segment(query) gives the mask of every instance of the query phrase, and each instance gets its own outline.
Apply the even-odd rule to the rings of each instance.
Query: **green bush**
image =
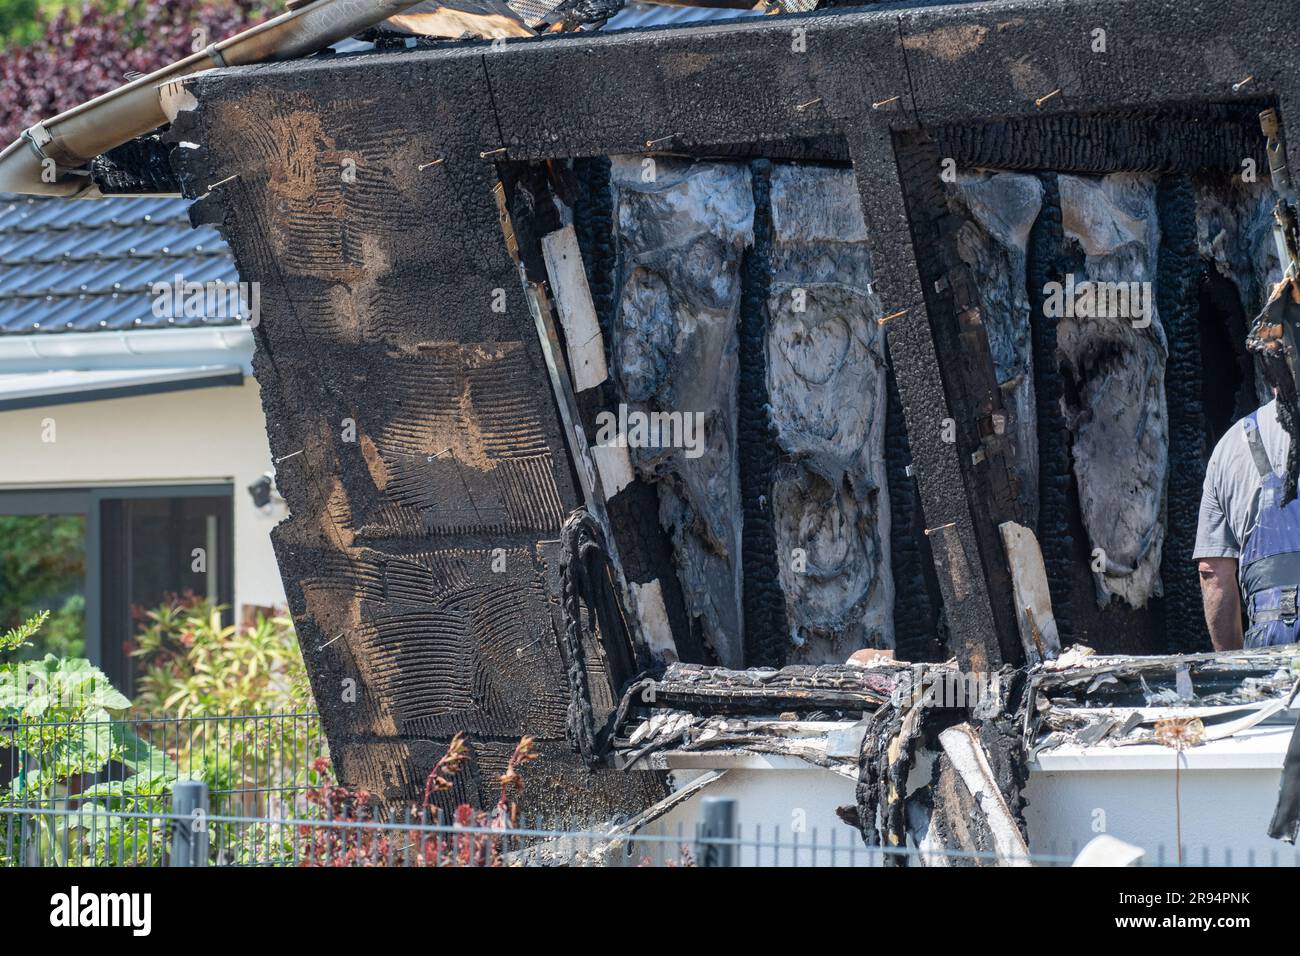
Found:
[[[290,808],[294,797],[310,783],[312,762],[325,752],[293,623],[288,617],[259,615],[249,627],[223,626],[220,608],[192,595],[175,599],[147,613],[133,653],[143,666],[133,710],[139,720],[165,714],[166,720],[141,725],[154,744],[166,751],[184,773],[208,782],[213,813],[260,814]]]
[[[5,546],[0,552],[0,629],[15,628],[37,608],[52,608],[41,629],[39,647],[28,642],[19,656],[26,658],[38,658],[48,651],[60,657],[81,657],[84,652],[84,625],[85,603],[82,591],[85,572],[85,518],[80,515],[0,515],[0,540]]]
[[[301,713],[312,705],[306,673],[292,621],[288,617],[259,615],[250,627],[224,626],[220,620],[223,609],[193,596],[183,596],[146,613],[144,626],[136,636],[133,654],[143,666],[134,707],[138,713],[165,713],[179,717],[242,714]]]
[[[130,818],[114,813],[166,814],[171,790],[177,780],[200,779],[209,784],[211,814],[277,815],[311,810],[306,791],[320,780],[313,766],[325,753],[292,623],[282,616],[260,617],[249,627],[223,626],[219,608],[189,596],[175,599],[147,613],[134,652],[143,669],[137,700],[130,701],[88,660],[47,655],[41,660],[20,660],[51,615],[43,611],[0,635],[0,697],[0,754],[11,756],[10,779],[0,783],[0,806],[73,810],[61,815],[0,815],[0,866],[17,863],[22,854],[65,865],[144,864],[163,860],[168,829],[164,818]],[[222,862],[241,862],[254,854],[289,855],[291,831],[263,825],[246,832],[229,823],[212,827],[212,853],[224,846]]]
[[[9,42],[27,42],[39,35],[41,25],[36,18],[40,6],[36,0],[0,0],[0,41]]]

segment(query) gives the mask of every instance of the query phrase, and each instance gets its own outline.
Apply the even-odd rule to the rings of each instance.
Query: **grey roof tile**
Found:
[[[155,316],[152,286],[158,282],[171,283],[178,274],[189,282],[239,281],[229,249],[212,227],[190,228],[185,200],[159,197],[72,200],[0,195],[0,335],[236,324],[239,318],[221,315],[198,318]]]

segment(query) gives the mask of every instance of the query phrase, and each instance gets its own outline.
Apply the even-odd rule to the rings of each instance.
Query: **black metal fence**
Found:
[[[775,866],[990,865],[1000,861],[996,854],[913,847],[869,847],[847,826],[819,833],[740,819],[733,798],[703,797],[693,818],[677,813],[655,821],[594,825],[588,822],[520,819],[507,812],[468,818],[446,818],[436,809],[373,807],[350,798],[332,799],[325,741],[316,714],[140,717],[69,722],[40,721],[0,723],[0,866],[562,866]],[[1300,865],[1296,848],[1280,847],[1266,859],[1234,857],[1230,848],[1184,848],[1182,855],[1160,846],[1148,847],[1142,865]],[[1047,866],[1071,865],[1081,847],[1074,846],[1000,862]]]
[[[117,718],[105,714],[99,720],[11,720],[0,722],[0,865],[160,865],[167,856],[167,816],[175,812],[173,799],[189,781],[203,785],[205,812],[217,817],[274,819],[307,814],[310,789],[320,782],[317,761],[329,755],[316,714],[144,716]],[[219,841],[245,843],[253,835],[241,826],[237,841],[234,832],[213,833]]]
[[[537,866],[641,867],[652,866],[880,866],[900,861],[921,862],[917,850],[866,847],[848,828],[824,841],[817,833],[783,835],[775,828],[735,826],[724,831],[709,817],[707,805],[693,824],[670,828],[649,826],[630,832],[536,821],[501,825],[467,825],[427,820],[409,811],[387,821],[284,816],[273,818],[209,813],[205,788],[198,782],[177,784],[170,811],[103,811],[84,805],[73,808],[0,807],[16,837],[4,852],[9,866],[85,865],[90,866],[506,867]],[[994,864],[994,854],[949,853],[949,865]],[[1041,855],[1022,861],[1036,865],[1067,865],[1070,858]],[[52,831],[76,835],[68,844],[54,847],[44,836]],[[714,804],[733,804],[731,798],[718,798]],[[111,839],[120,832],[130,839]]]
[[[456,824],[406,810],[390,819],[362,820],[291,814],[287,808],[277,817],[210,813],[206,788],[201,782],[177,783],[166,811],[107,811],[88,804],[58,808],[0,807],[0,816],[10,835],[2,860],[8,866],[435,867],[525,867],[568,866],[605,867],[778,866],[782,867],[977,866],[1007,865],[1070,866],[1074,854],[1033,853],[1023,858],[938,849],[867,847],[852,830],[801,833],[735,822],[736,801],[732,798],[707,798],[690,824],[595,828],[540,820],[484,825]],[[1224,851],[1184,848],[1184,866],[1214,865],[1293,866],[1300,863],[1294,852],[1274,852],[1268,859],[1234,858]],[[1135,865],[1176,865],[1176,855],[1158,846]],[[51,842],[49,835],[64,833],[65,843]],[[713,812],[725,807],[722,819]]]

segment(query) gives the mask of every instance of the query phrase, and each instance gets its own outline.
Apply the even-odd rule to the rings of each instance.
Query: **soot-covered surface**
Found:
[[[960,354],[939,331],[946,318],[921,276],[934,234],[908,212],[902,176],[937,180],[937,167],[894,151],[901,131],[1019,119],[1043,137],[1044,152],[1019,169],[1042,169],[1043,156],[1102,160],[1100,171],[1181,168],[1218,129],[1195,124],[1166,138],[1163,108],[1274,98],[1288,116],[1300,98],[1294,42],[1275,27],[1290,11],[1280,0],[1228,0],[1207,6],[1160,0],[1010,0],[999,2],[759,20],[705,30],[550,38],[509,45],[505,51],[471,46],[212,71],[191,80],[200,113],[172,131],[203,149],[183,151],[188,195],[206,195],[193,218],[224,225],[244,278],[264,283],[257,366],[280,483],[294,516],[276,532],[281,568],[335,756],[347,780],[389,793],[411,793],[440,748],[419,729],[440,696],[413,679],[396,717],[383,681],[402,682],[407,661],[426,651],[440,656],[439,672],[465,685],[457,645],[477,663],[467,707],[444,712],[492,756],[474,789],[485,795],[517,732],[542,736],[546,808],[625,804],[637,787],[578,775],[559,737],[565,681],[554,647],[552,517],[485,513],[445,524],[442,511],[460,503],[420,492],[421,476],[408,473],[400,529],[419,529],[416,541],[382,518],[380,478],[397,459],[391,441],[341,442],[341,421],[367,415],[376,434],[421,393],[439,408],[468,401],[490,432],[515,420],[504,408],[533,412],[549,456],[550,477],[566,511],[579,503],[536,342],[489,195],[498,182],[491,160],[522,162],[636,152],[666,136],[673,147],[841,135],[853,160],[898,389],[954,651],[965,663],[996,665],[1005,646],[985,513],[969,494],[975,441],[954,446],[938,438],[947,418],[968,425],[978,414],[958,384]],[[426,379],[401,373],[448,343],[502,367],[512,400],[480,406],[469,388],[428,392]],[[429,595],[421,571],[413,571],[420,607],[385,616],[383,641],[364,638],[381,616],[366,594],[388,603],[403,584],[402,564],[441,550],[471,562],[476,579],[467,586]],[[1073,136],[1072,113],[1127,114],[1156,111],[1145,139],[1118,127],[1111,140]],[[479,559],[498,547],[529,561],[509,559],[508,600],[483,583]],[[455,456],[477,504],[497,469],[470,468],[474,441],[459,436]],[[451,630],[398,628],[435,605],[455,617]],[[473,613],[488,613],[500,633],[524,633],[524,644],[486,637]],[[1163,161],[1117,166],[1109,141]],[[1105,55],[1088,49],[1087,37],[1101,23],[1116,41]],[[528,706],[538,675],[548,703],[540,719]],[[349,185],[339,175],[343,159],[355,159],[358,179]],[[344,680],[360,682],[355,702],[339,701]],[[488,459],[506,460],[510,442],[491,444]],[[510,293],[502,314],[489,307],[498,288]],[[791,32],[803,29],[803,51],[791,49]],[[385,591],[372,588],[396,564]],[[1234,169],[1243,149],[1226,148]],[[372,521],[360,537],[357,514]]]
[[[1249,320],[1261,311],[1270,291],[1281,278],[1273,234],[1273,213],[1276,197],[1269,183],[1258,181],[1247,183],[1236,177],[1229,180],[1216,179],[1199,182],[1196,189],[1196,238],[1199,254],[1215,274],[1230,283],[1237,296],[1243,315]],[[1256,390],[1236,403],[1234,419],[1272,399],[1261,376],[1255,376]],[[1244,328],[1231,344],[1239,349],[1242,362],[1254,362],[1244,353]],[[1247,369],[1242,369],[1243,377],[1247,377]]]
[[[216,223],[229,239],[242,277],[263,289],[255,362],[277,474],[290,514],[272,538],[339,779],[397,804],[420,799],[426,777],[455,733],[468,734],[475,767],[448,798],[494,805],[507,761],[521,735],[535,737],[546,783],[524,791],[525,812],[588,818],[636,810],[662,792],[654,775],[586,771],[570,753],[564,731],[569,689],[558,645],[559,530],[579,499],[534,327],[503,239],[493,192],[497,177],[487,163],[439,175],[419,166],[441,150],[477,148],[491,132],[491,121],[448,134],[439,118],[453,108],[484,117],[489,105],[476,58],[463,57],[435,67],[408,60],[386,64],[384,81],[436,91],[413,103],[375,97],[367,85],[310,62],[282,72],[241,71],[206,89],[201,110],[183,115],[172,132],[204,148],[183,150],[190,189],[230,178],[191,209],[191,218]],[[350,159],[356,180],[340,175]]]
[[[1168,348],[1153,298],[1148,299],[1147,315],[1113,314],[1063,316],[1058,326],[1058,352],[1066,381],[1066,419],[1073,438],[1072,453],[1084,525],[1094,554],[1098,603],[1105,604],[1116,596],[1138,609],[1160,592],[1159,570],[1164,531],[1162,518],[1168,462],[1168,425],[1165,405],[1164,374]],[[1153,290],[1160,233],[1156,214],[1154,176],[1117,174],[1104,177],[1059,177],[1064,236],[1084,253],[1078,282],[1140,284]]]
[[[1041,210],[1042,185],[1037,176],[1007,172],[972,171],[959,174],[955,189],[948,194],[951,207],[966,220],[957,234],[958,254],[972,269],[980,289],[982,309],[998,380],[1007,409],[1021,482],[1021,499],[1026,520],[1032,524],[1037,520],[1038,463],[1037,458],[1038,425],[1035,402],[1026,266],[1029,233]]]
[[[780,578],[799,660],[836,663],[861,646],[893,647],[893,593],[889,552],[890,520],[884,449],[886,417],[886,365],[879,299],[873,291],[866,235],[851,170],[777,165],[773,171],[771,197],[774,230],[767,352],[769,403],[782,459],[773,490]]]
[[[1067,284],[1047,320],[1056,324],[1056,367],[1047,371],[1065,381],[1061,409],[1071,441],[1071,460],[1090,552],[1098,550],[1095,580],[1100,605],[1118,597],[1138,609],[1161,590],[1159,578],[1168,441],[1164,393],[1166,342],[1152,298],[1149,321],[1103,307],[1079,315]],[[1043,184],[1035,174],[1005,173],[969,173],[959,178],[953,204],[967,219],[959,233],[959,251],[976,276],[999,383],[1005,391],[1026,513],[1034,521],[1038,511],[1037,447],[1039,443],[1025,258],[1030,232],[1041,209]],[[1082,291],[1090,283],[1154,283],[1159,236],[1154,177],[1117,173],[1106,177],[1057,176],[1064,237],[1077,264],[1071,283]]]
[[[747,164],[690,163],[615,157],[610,182],[615,194],[615,227],[619,256],[618,291],[610,347],[623,398],[631,410],[666,413],[703,419],[703,443],[697,450],[680,447],[629,448],[633,464],[640,476],[658,485],[660,521],[670,534],[688,611],[702,622],[704,638],[724,665],[741,666],[743,651],[740,485],[736,451],[736,390],[741,258],[751,242],[754,210]]]
[[[1073,634],[1072,581],[1091,581],[1085,621],[1115,620],[1112,614],[1145,608],[1168,590],[1179,605],[1136,625],[1149,630],[1163,619],[1170,648],[1199,649],[1205,642],[1191,551],[1205,460],[1228,424],[1266,400],[1244,348],[1244,318],[1257,312],[1278,274],[1271,233],[1272,191],[1264,184],[1226,175],[1026,173],[977,169],[961,173],[946,194],[947,208],[960,218],[956,249],[975,277],[994,365],[1010,419],[1025,513],[1039,528],[1061,624]],[[1078,294],[1088,282],[1146,285],[1123,313],[1101,308],[1080,315]],[[1086,623],[1083,638],[1095,642],[1105,636]],[[1178,342],[1167,340],[1166,322],[1177,322]],[[1063,285],[1052,308],[1049,282]],[[1159,634],[1149,636],[1151,651],[1163,648]],[[1050,482],[1036,474],[1040,466],[1052,470]],[[1045,407],[1036,387],[1050,386]]]

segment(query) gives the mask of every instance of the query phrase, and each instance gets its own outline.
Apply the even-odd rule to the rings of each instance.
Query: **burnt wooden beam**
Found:
[[[952,502],[937,516],[927,507],[927,534],[940,534],[939,544],[932,542],[946,587],[945,606],[959,607],[977,600],[976,608],[991,615],[978,630],[951,629],[956,646],[950,648],[970,669],[986,671],[1023,656],[1016,636],[1016,615],[1011,599],[1011,581],[996,526],[1005,521],[1023,521],[1008,417],[997,380],[973,276],[958,255],[956,233],[959,223],[945,208],[942,156],[928,133],[900,134],[897,145],[898,165],[929,328],[930,354],[952,356],[945,362],[933,361],[948,401],[939,410],[951,412],[912,439],[914,450],[924,439],[944,447],[943,455],[954,460],[964,488],[961,502]],[[965,573],[962,565],[981,569]]]
[[[889,699],[895,688],[897,674],[906,667],[865,668],[847,665],[791,665],[778,669],[735,670],[691,664],[673,664],[660,679],[647,680],[633,689],[631,702],[648,704],[657,708],[683,709],[700,714],[774,714],[782,711],[841,710],[856,711],[873,710]]]
[[[660,790],[654,774],[612,775],[596,788],[563,739],[568,689],[556,638],[559,526],[580,502],[532,317],[505,244],[493,197],[497,170],[479,155],[497,148],[497,131],[479,56],[454,54],[429,59],[384,59],[381,71],[318,60],[276,70],[231,71],[203,82],[202,106],[173,131],[206,147],[184,151],[190,187],[230,242],[243,280],[259,283],[263,294],[256,363],[279,482],[291,513],[272,535],[316,698],[341,780],[392,800],[412,800],[452,734],[467,732],[479,767],[471,801],[491,805],[513,743],[524,733],[538,737],[547,783],[524,792],[528,811],[593,816],[638,809]],[[452,113],[476,120],[448,125],[440,118]],[[397,93],[403,89],[425,90],[416,103]]]

